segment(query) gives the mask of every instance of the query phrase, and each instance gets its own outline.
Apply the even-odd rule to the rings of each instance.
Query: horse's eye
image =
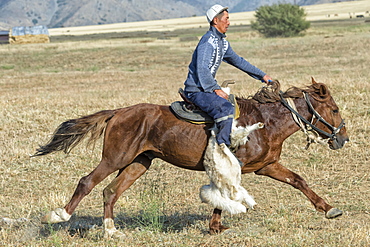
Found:
[[[334,109],[333,112],[334,113],[338,113],[340,111],[338,109]]]

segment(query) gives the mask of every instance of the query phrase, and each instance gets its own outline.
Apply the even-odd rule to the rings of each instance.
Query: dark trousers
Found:
[[[197,92],[195,93],[186,93],[186,95],[191,102],[192,102],[214,119],[215,122],[218,129],[218,133],[216,137],[218,144],[225,143],[228,147],[230,144],[230,135],[232,127],[233,116],[234,112],[234,106],[227,100],[219,96],[214,93]]]

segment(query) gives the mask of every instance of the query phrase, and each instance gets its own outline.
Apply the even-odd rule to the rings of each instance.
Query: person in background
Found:
[[[219,145],[223,144],[230,147],[230,136],[234,112],[234,106],[228,100],[228,94],[223,91],[215,79],[216,73],[222,61],[232,65],[245,72],[250,76],[258,80],[268,83],[273,80],[271,77],[235,53],[226,39],[226,33],[230,24],[228,11],[228,7],[224,7],[220,5],[216,4],[209,9],[206,13],[207,20],[210,24],[210,28],[208,32],[203,35],[198,44],[192,56],[192,60],[189,66],[188,76],[184,84],[185,85],[184,92],[186,97],[194,104],[213,118],[218,129],[216,140]]]

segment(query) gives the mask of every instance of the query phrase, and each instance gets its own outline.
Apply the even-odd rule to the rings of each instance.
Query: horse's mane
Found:
[[[280,89],[280,85],[279,81],[275,80],[268,86],[264,86],[260,89],[257,92],[254,96],[247,97],[249,99],[262,104],[271,103],[281,101],[281,96],[285,98],[299,98],[303,97],[303,93],[307,93],[311,95],[315,99],[321,102],[326,101],[330,97],[330,93],[326,85],[322,83],[314,83],[310,85],[305,88],[291,87],[283,93]]]

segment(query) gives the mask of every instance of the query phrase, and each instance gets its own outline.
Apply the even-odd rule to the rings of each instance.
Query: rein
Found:
[[[337,134],[345,125],[343,118],[338,127],[335,127],[330,124],[324,119],[321,116],[313,107],[309,99],[308,93],[303,92],[305,100],[310,110],[312,111],[313,115],[311,122],[306,119],[301,115],[298,112],[292,99],[290,98],[285,99],[282,95],[282,91],[280,91],[279,95],[284,106],[288,108],[291,112],[294,120],[300,127],[307,137],[307,142],[306,149],[308,149],[311,143],[315,143],[326,144],[328,141],[328,139],[335,140],[337,139]],[[332,134],[322,130],[315,126],[317,122],[321,122],[324,124],[330,129],[332,130]],[[327,139],[320,138],[319,133],[327,137]],[[316,117],[317,119],[315,124],[313,123]]]

